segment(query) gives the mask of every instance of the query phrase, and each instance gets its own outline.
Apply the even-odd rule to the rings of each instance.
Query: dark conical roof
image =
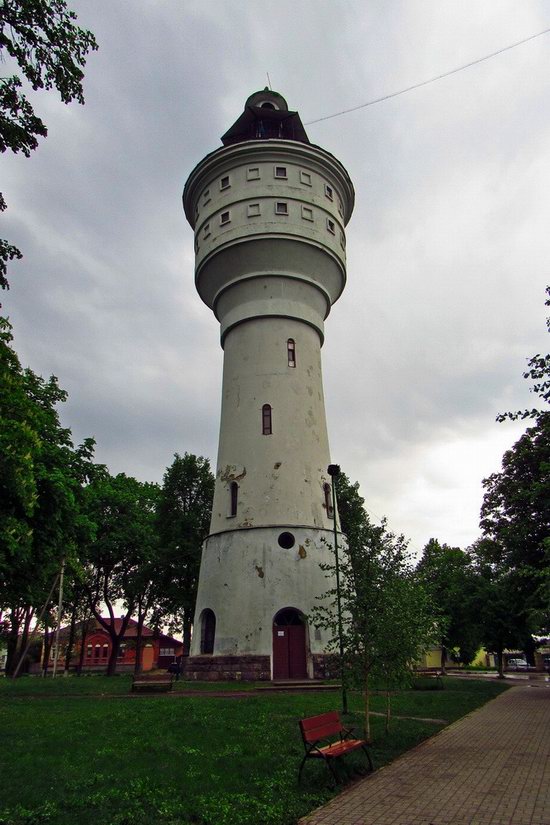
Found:
[[[253,93],[246,101],[244,111],[230,129],[223,135],[221,139],[224,146],[251,140],[272,139],[290,140],[310,143],[298,113],[293,111],[289,111],[286,101],[282,96],[266,87],[264,90]]]

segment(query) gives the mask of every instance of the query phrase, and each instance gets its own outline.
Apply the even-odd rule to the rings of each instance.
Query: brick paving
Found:
[[[299,825],[550,825],[550,687],[525,685],[511,689],[373,774],[357,783],[324,806],[300,820]]]

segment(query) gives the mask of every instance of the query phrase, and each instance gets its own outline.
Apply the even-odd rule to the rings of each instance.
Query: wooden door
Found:
[[[289,632],[288,639],[289,679],[307,679],[306,645],[305,647],[305,625],[301,624],[299,625],[292,625],[287,628]]]
[[[281,626],[273,625],[273,680],[290,679],[303,679],[307,678],[306,642],[305,626],[300,624]]]

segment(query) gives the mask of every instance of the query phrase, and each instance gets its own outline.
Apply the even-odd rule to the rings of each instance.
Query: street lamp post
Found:
[[[342,619],[339,562],[337,526],[337,505],[335,481],[340,472],[340,466],[332,464],[328,466],[327,472],[331,476],[332,488],[332,506],[335,560],[337,607],[338,629],[340,661],[340,672],[342,688],[342,710],[343,714],[347,714],[348,710],[345,680],[344,657],[344,651],[342,627]]]

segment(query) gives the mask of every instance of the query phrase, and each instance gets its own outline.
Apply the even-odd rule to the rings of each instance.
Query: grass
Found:
[[[240,698],[216,698],[208,690],[229,687],[221,683],[205,685],[178,682],[178,693],[193,687],[202,693],[192,697],[174,695],[127,697],[131,676],[81,678],[0,680],[0,730],[3,734],[0,755],[0,825],[154,825],[290,825],[335,794],[324,765],[311,762],[306,765],[302,786],[297,785],[297,771],[303,752],[296,720],[339,707],[339,693],[268,693]],[[395,715],[455,720],[506,688],[495,682],[448,678],[442,691],[403,691],[393,697],[392,708]],[[388,737],[383,734],[384,719],[374,716],[372,720],[375,741],[372,750],[375,766],[380,767],[442,728],[440,724],[395,718]],[[350,693],[350,720],[360,728],[362,699],[359,693]],[[371,710],[383,711],[384,697],[374,696]],[[341,769],[348,773],[360,764],[349,757]]]

